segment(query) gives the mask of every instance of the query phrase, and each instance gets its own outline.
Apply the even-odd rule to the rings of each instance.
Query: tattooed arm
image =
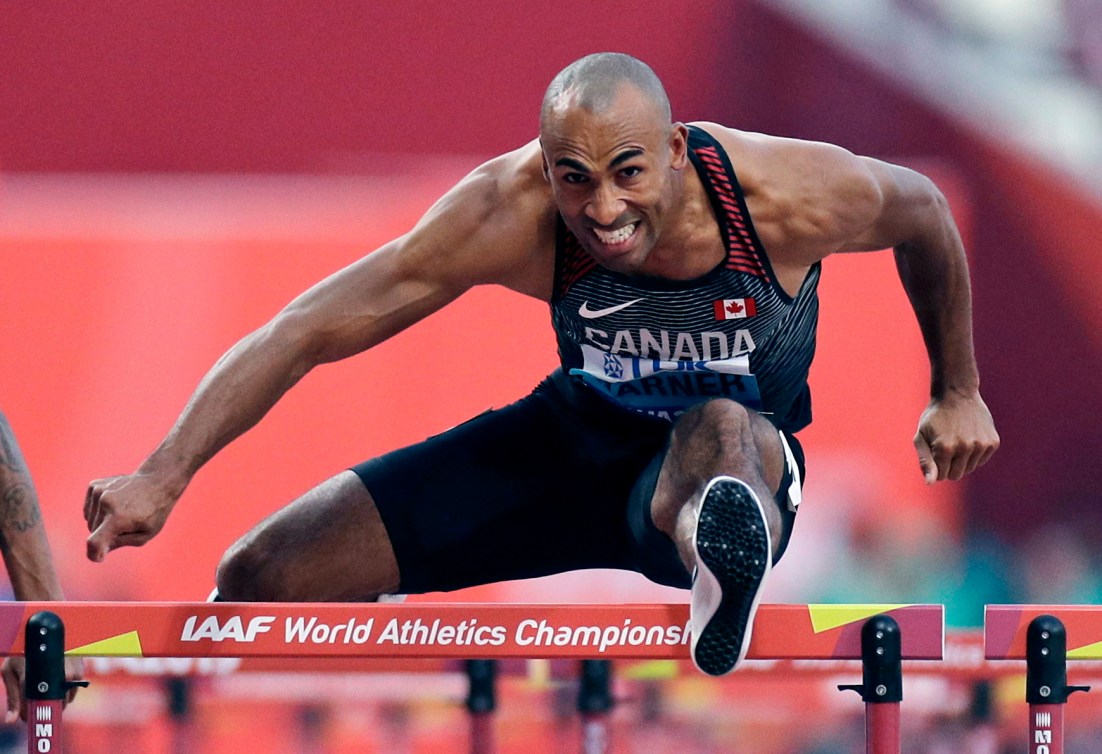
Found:
[[[61,587],[55,572],[40,512],[37,495],[21,452],[6,417],[0,412],[0,553],[3,557],[16,599],[22,601],[50,601],[63,599]]]
[[[22,601],[57,601],[65,599],[54,567],[39,507],[37,495],[21,452],[6,417],[0,412],[0,551],[10,579],[15,599]],[[25,706],[23,698],[24,661],[22,657],[7,657],[0,670],[7,693],[7,722],[14,722],[16,716],[25,717]],[[79,658],[66,658],[66,678],[72,680],[81,677],[82,667]],[[75,694],[75,689],[70,691],[67,701]]]

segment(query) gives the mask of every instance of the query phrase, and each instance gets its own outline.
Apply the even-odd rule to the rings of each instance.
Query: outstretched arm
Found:
[[[0,412],[0,551],[10,579],[15,598],[20,601],[59,601],[65,599],[55,571],[40,511],[37,495],[21,451],[7,418]],[[7,692],[7,721],[12,723],[17,715],[25,715],[23,688],[25,665],[22,657],[7,657],[0,669]],[[66,660],[66,675],[69,680],[79,678],[82,670],[80,660],[73,658]]]
[[[998,447],[999,439],[990,412],[979,394],[980,380],[974,354],[970,279],[965,250],[945,197],[928,178],[908,169],[865,158],[861,159],[876,184],[880,207],[871,226],[849,246],[853,248],[893,248],[898,272],[918,321],[930,359],[931,375],[931,399],[922,415],[914,441],[921,469],[928,484],[945,479],[957,480],[989,460]]]
[[[541,252],[546,245],[543,228],[551,227],[543,209],[547,189],[539,173],[538,149],[531,145],[477,169],[435,204],[414,229],[326,279],[294,300],[269,323],[244,338],[226,353],[204,377],[165,439],[133,474],[92,481],[85,500],[85,517],[92,533],[86,545],[89,559],[100,562],[112,548],[141,545],[158,533],[196,471],[226,445],[256,424],[293,385],[318,364],[339,360],[368,349],[436,311],[476,284],[498,283],[532,295],[542,295]]]

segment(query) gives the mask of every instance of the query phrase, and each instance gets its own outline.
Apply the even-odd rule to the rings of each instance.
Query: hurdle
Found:
[[[1077,691],[1087,692],[1090,687],[1067,685],[1066,660],[1102,660],[1102,606],[987,605],[985,609],[984,634],[984,656],[988,661],[1026,660],[1026,700],[1029,706],[1028,737],[1030,754],[1064,754],[1064,706],[1069,695]],[[1068,649],[1069,635],[1074,638],[1074,644]]]
[[[465,662],[472,685],[466,704],[472,714],[472,737],[481,736],[484,754],[491,752],[493,737],[489,720],[495,706],[493,665],[478,662],[512,658],[576,659],[585,661],[578,709],[587,720],[587,754],[604,740],[595,726],[612,707],[609,660],[687,660],[689,655],[689,607],[683,604],[615,604],[340,603],[29,603],[0,604],[0,655],[28,654],[28,729],[31,752],[61,752],[61,701],[68,686],[62,682],[64,654],[81,657],[209,658],[452,659]],[[747,659],[784,660],[862,660],[864,684],[854,687],[866,702],[867,754],[899,754],[900,660],[941,660],[944,652],[944,611],[941,605],[762,605],[758,611]]]

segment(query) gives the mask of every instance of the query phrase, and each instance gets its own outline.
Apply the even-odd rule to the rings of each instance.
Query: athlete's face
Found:
[[[687,162],[684,126],[671,126],[650,98],[631,85],[621,86],[610,106],[598,113],[576,104],[568,91],[544,120],[540,135],[545,169],[558,208],[567,226],[599,264],[624,274],[646,274],[646,262],[681,195],[680,173]]]

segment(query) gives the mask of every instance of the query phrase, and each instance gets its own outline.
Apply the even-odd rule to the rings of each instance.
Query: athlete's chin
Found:
[[[587,249],[596,262],[602,266],[612,271],[623,274],[639,274],[650,250],[649,245],[644,244],[640,238],[634,237],[626,243],[617,245],[597,244]]]

